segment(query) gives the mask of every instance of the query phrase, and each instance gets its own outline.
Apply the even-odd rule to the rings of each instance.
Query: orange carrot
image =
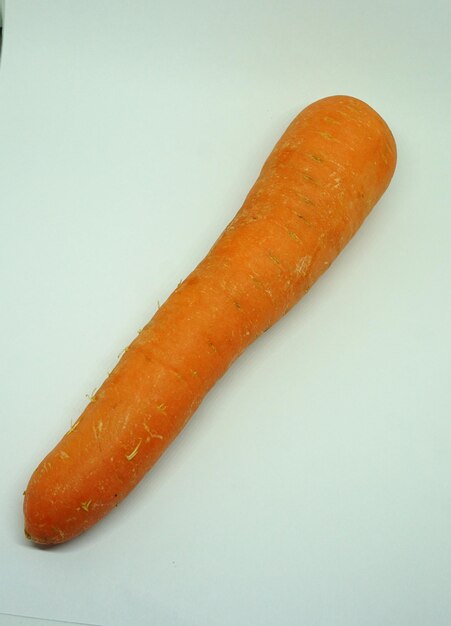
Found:
[[[80,534],[102,518],[127,495],[153,465],[190,418],[208,391],[249,344],[277,321],[303,296],[349,241],[389,184],[396,165],[396,146],[391,132],[380,116],[364,102],[347,96],[334,96],[314,102],[297,116],[274,148],[242,207],[202,262],[176,289],[131,344],[77,421],[33,473],[25,493],[24,508],[26,536],[38,543],[51,544],[64,542]]]

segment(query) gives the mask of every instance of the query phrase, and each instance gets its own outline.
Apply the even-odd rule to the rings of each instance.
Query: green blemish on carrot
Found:
[[[298,242],[300,241],[300,239],[295,232],[291,231],[288,231],[291,238]]]
[[[158,411],[164,415],[166,415],[166,408],[167,408],[165,404],[162,403],[158,405],[157,406]]]
[[[84,511],[88,512],[91,504],[92,502],[91,498],[90,500],[86,501],[81,503],[81,507]]]
[[[318,162],[324,162],[324,158],[319,155],[315,154],[309,154],[309,157],[314,160]]]

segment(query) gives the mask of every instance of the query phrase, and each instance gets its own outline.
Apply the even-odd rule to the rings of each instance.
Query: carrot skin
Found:
[[[328,267],[355,233],[388,186],[396,167],[396,145],[388,126],[374,110],[362,101],[348,96],[332,96],[313,103],[295,118],[274,148],[240,210],[199,265],[176,289],[131,344],[75,424],[39,465],[30,479],[24,498],[25,534],[36,543],[55,544],[64,542],[82,533],[106,515],[130,492],[156,462],[193,414],[206,394],[246,347],[294,306]]]

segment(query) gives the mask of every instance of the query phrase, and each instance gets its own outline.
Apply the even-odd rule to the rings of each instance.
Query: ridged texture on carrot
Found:
[[[297,116],[275,147],[240,210],[202,262],[173,293],[129,347],[76,423],[33,473],[24,495],[25,533],[37,543],[60,543],[78,535],[99,520],[124,498],[152,466],[183,427],[208,391],[247,346],[272,325],[302,297],[348,242],[388,186],[396,165],[396,146],[390,130],[378,114],[362,101],[347,96],[334,96],[315,102]]]

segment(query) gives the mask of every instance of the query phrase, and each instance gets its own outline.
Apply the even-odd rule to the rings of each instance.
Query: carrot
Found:
[[[200,264],[175,290],[131,344],[77,421],[35,470],[26,489],[24,501],[25,534],[36,543],[60,544],[78,535],[100,520],[127,495],[153,465],[190,418],[206,394],[245,348],[284,315],[309,289],[349,241],[389,184],[396,165],[396,146],[391,132],[380,116],[364,102],[347,96],[334,96],[314,102],[296,117],[274,148],[240,210]]]

